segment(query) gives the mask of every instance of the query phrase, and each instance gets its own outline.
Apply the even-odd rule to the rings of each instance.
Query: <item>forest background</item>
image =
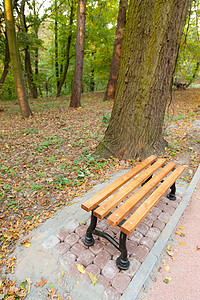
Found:
[[[74,77],[77,19],[77,11],[78,1],[74,0],[69,1],[67,0],[42,1],[34,0],[27,1],[14,1],[13,10],[14,17],[21,62],[26,89],[29,98],[38,98],[71,95]],[[82,93],[98,91],[104,91],[107,86],[113,52],[119,6],[119,2],[115,0],[111,1],[87,1],[86,8],[85,39],[82,86]],[[189,87],[195,80],[198,76],[200,55],[199,46],[199,1],[192,0],[184,29],[174,76],[174,86],[181,88]],[[3,2],[0,6],[0,85],[0,98],[2,101],[11,100],[16,100],[16,95],[14,81],[9,62],[10,61],[8,49]],[[68,62],[68,66],[65,79],[61,88],[59,86],[63,78],[65,66]]]

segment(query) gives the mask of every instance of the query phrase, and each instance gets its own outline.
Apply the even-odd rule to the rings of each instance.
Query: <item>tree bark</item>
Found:
[[[57,90],[57,97],[60,97],[61,90],[63,85],[64,84],[68,69],[69,65],[70,58],[69,54],[70,56],[70,50],[72,35],[72,28],[71,28],[73,23],[73,19],[74,11],[73,2],[72,0],[71,6],[70,19],[69,24],[70,28],[69,35],[67,41],[66,58],[66,62],[64,72],[63,74]]]
[[[5,11],[6,25],[7,34],[8,40],[11,63],[15,84],[17,94],[20,107],[22,116],[26,118],[33,114],[32,113],[30,108],[28,102],[23,81],[21,68],[19,55],[19,51],[17,45],[16,35],[13,15],[12,4],[11,0],[4,0]]]
[[[37,88],[34,81],[32,69],[31,64],[31,60],[29,50],[29,45],[26,45],[25,50],[25,68],[27,76],[29,88],[31,96],[31,98],[36,99],[38,98]],[[26,35],[28,32],[28,30],[26,22],[25,13],[25,0],[22,0],[21,5],[19,19],[20,17],[22,30]]]
[[[79,0],[77,16],[77,25],[76,44],[75,65],[74,79],[73,83],[71,99],[70,103],[70,107],[72,107],[76,108],[81,106],[81,88],[82,82],[83,66],[84,50],[85,30],[85,18],[86,4],[86,0]]]
[[[169,97],[172,84],[172,77],[182,31],[187,11],[189,1],[177,0],[142,0],[144,1],[132,0],[130,4],[122,49],[122,53],[116,93],[114,104],[109,125],[106,131],[104,138],[97,148],[96,154],[106,157],[111,155],[121,158],[132,158],[139,157],[143,158],[151,154],[163,151],[166,143],[162,135],[162,130],[167,100]]]
[[[116,34],[114,43],[114,47],[112,60],[109,78],[107,87],[106,92],[104,97],[104,101],[109,100],[113,100],[115,96],[115,92],[117,83],[117,78],[119,70],[120,59],[121,55],[121,50],[122,46],[123,38],[126,22],[126,13],[128,2],[128,0],[120,0],[119,5],[119,10],[117,24]]]
[[[55,47],[55,64],[56,78],[56,82],[57,88],[58,90],[59,82],[59,73],[58,56],[58,11],[57,0],[55,0],[55,18],[54,29],[55,37],[54,35],[55,41],[54,39]]]
[[[10,57],[9,52],[8,41],[6,31],[5,34],[5,52],[4,67],[2,75],[0,79],[0,87],[2,87],[4,83],[9,70]]]

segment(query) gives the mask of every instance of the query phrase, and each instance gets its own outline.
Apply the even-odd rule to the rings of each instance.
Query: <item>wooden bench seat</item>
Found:
[[[128,269],[129,265],[129,262],[127,258],[126,241],[126,237],[131,234],[170,187],[171,191],[167,197],[172,200],[176,200],[175,193],[175,182],[184,170],[185,166],[179,165],[176,169],[176,164],[173,162],[166,163],[166,159],[157,159],[157,157],[152,155],[139,164],[122,176],[82,204],[82,208],[87,211],[92,211],[91,222],[83,239],[85,245],[90,246],[94,244],[93,234],[103,237],[110,241],[115,247],[121,251],[121,255],[117,260],[117,264],[120,269]],[[117,225],[121,226],[120,231],[121,229],[119,244],[110,236],[102,231],[96,230],[97,218],[102,219],[107,218],[107,223],[115,227]],[[131,215],[128,219],[125,219],[139,203],[140,204],[147,195],[148,197]]]

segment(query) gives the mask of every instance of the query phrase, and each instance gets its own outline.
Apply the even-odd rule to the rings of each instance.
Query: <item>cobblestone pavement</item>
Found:
[[[82,239],[90,222],[90,214],[81,208],[81,204],[109,184],[124,174],[122,171],[117,172],[106,182],[97,185],[84,196],[75,198],[71,206],[68,206],[55,214],[54,217],[48,220],[30,233],[28,237],[32,247],[25,248],[20,243],[13,254],[17,259],[17,262],[14,274],[9,274],[11,280],[16,280],[19,285],[26,278],[30,278],[32,282],[30,292],[27,297],[27,300],[41,300],[46,299],[49,292],[50,286],[59,295],[59,299],[86,300],[95,298],[95,300],[113,300],[111,299],[135,300],[142,287],[150,276],[151,272],[164,248],[182,214],[189,202],[191,196],[200,177],[200,167],[189,186],[182,180],[177,180],[177,197],[176,201],[171,201],[165,196],[160,200],[134,232],[128,237],[127,246],[130,263],[129,269],[125,271],[120,271],[116,265],[116,259],[119,255],[119,251],[106,240],[106,239],[94,236],[95,240],[95,244],[91,247],[87,247],[83,244]],[[104,219],[98,222],[98,229],[103,230],[119,241],[120,227],[111,227]],[[88,274],[91,273],[97,276],[97,283],[93,286]],[[87,273],[81,274],[77,267],[78,264],[82,265]],[[43,286],[37,286],[42,277],[47,283]]]
[[[89,217],[85,225],[80,225],[75,219],[68,223],[65,227],[58,231],[56,235],[45,241],[44,246],[47,250],[50,247],[55,258],[63,260],[68,265],[69,273],[79,280],[82,281],[86,281],[92,285],[89,275],[90,271],[92,274],[97,276],[98,282],[96,283],[103,286],[106,299],[112,300],[113,299],[118,300],[126,289],[160,235],[167,223],[170,219],[181,200],[181,194],[177,193],[177,197],[176,201],[169,200],[166,196],[162,198],[132,234],[127,238],[127,247],[130,265],[129,269],[125,271],[120,271],[115,262],[116,258],[120,255],[120,251],[118,250],[104,238],[95,237],[95,244],[90,247],[85,246],[82,241],[82,238],[85,234],[90,221]],[[104,219],[97,222],[97,229],[102,230],[110,235],[119,242],[120,228],[118,227],[112,227]],[[80,273],[77,267],[79,263],[85,268],[86,272],[85,274]]]

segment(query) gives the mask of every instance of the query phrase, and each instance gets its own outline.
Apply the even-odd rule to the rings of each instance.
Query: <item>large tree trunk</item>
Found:
[[[85,30],[85,18],[86,4],[86,0],[79,0],[77,18],[77,25],[76,44],[75,65],[74,79],[71,98],[70,105],[70,107],[72,107],[76,108],[81,106],[81,90],[82,80],[83,66],[84,50]]]
[[[116,95],[109,125],[104,138],[98,147],[96,153],[102,156],[107,156],[111,155],[121,158],[133,158],[137,156],[142,157],[164,150],[166,143],[162,135],[162,130],[166,105],[170,93],[172,82],[172,77],[180,40],[181,34],[185,19],[188,5],[188,0],[144,0],[142,1],[134,0],[130,2],[124,39],[122,49],[122,53]]]
[[[73,11],[74,5],[73,7],[73,2],[72,0],[71,6],[70,19],[69,23],[70,29],[69,35],[67,41],[66,58],[66,60],[64,72],[63,74],[57,90],[57,97],[60,97],[61,90],[63,85],[64,84],[68,69],[69,65],[70,58],[69,54],[70,56],[70,50],[72,35],[72,27],[71,29],[73,22],[73,17],[74,13]]]
[[[7,33],[11,63],[15,84],[17,94],[21,111],[22,116],[26,118],[27,117],[28,117],[33,114],[32,113],[30,108],[28,102],[23,81],[21,68],[19,55],[19,51],[17,45],[16,35],[13,15],[12,4],[11,0],[4,0],[5,12],[6,21]]]
[[[120,59],[121,55],[121,50],[122,46],[123,38],[126,22],[126,12],[127,8],[128,0],[120,0],[119,5],[119,10],[117,24],[116,34],[114,43],[114,47],[112,60],[109,78],[107,87],[106,92],[104,97],[104,101],[109,100],[113,100],[115,96],[115,92],[117,83],[117,78],[119,70]]]
[[[9,70],[10,57],[9,52],[8,41],[6,31],[5,34],[5,52],[4,67],[2,75],[0,79],[0,88],[2,87],[4,83]]]

